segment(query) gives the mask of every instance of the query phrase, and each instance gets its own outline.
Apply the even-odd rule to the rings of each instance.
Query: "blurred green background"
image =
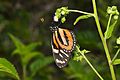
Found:
[[[0,57],[3,57],[7,59],[12,63],[14,64],[18,72],[20,77],[22,78],[23,72],[23,66],[26,65],[26,80],[99,80],[99,79],[96,75],[91,69],[85,61],[81,62],[77,62],[72,60],[70,61],[68,66],[62,69],[60,69],[56,66],[54,61],[53,60],[50,42],[51,40],[52,33],[50,32],[49,27],[53,19],[54,14],[57,8],[59,8],[63,6],[68,6],[70,10],[71,9],[76,9],[88,12],[93,12],[92,5],[92,1],[90,0],[0,0]],[[67,17],[67,21],[64,23],[62,27],[72,30],[73,30],[76,36],[77,42],[81,47],[81,49],[86,49],[92,52],[86,55],[91,62],[100,73],[103,77],[106,80],[111,80],[110,72],[102,44],[93,18],[90,18],[86,20],[82,20],[78,22],[76,26],[72,26],[76,18],[83,14],[74,13],[70,13]],[[96,0],[99,17],[101,24],[103,32],[105,31],[107,23],[108,17],[107,13],[106,12],[107,7],[110,6],[114,5],[118,6],[118,10],[120,11],[120,0]],[[20,54],[11,55],[15,52],[13,52],[16,48],[15,41],[7,34],[11,34],[15,37],[23,44],[27,46],[27,45],[34,44],[31,50],[29,49],[25,51],[21,52],[27,54],[25,56],[29,57],[29,55],[35,52],[39,54],[40,55],[32,55],[31,59],[27,59],[23,56],[18,55]],[[116,45],[115,41],[118,36],[120,36],[120,20],[118,20],[118,22],[115,28],[115,30],[112,37],[108,42],[108,43],[109,48],[112,58],[116,51],[117,50],[113,47]],[[5,75],[2,73],[0,73],[0,80],[14,80],[9,77]],[[120,68],[118,64],[115,68],[116,73],[117,77],[118,80],[120,79]],[[24,48],[27,49],[27,47]]]

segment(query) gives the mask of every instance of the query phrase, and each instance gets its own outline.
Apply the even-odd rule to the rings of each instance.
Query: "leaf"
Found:
[[[41,44],[40,42],[34,42],[28,45],[27,46],[27,50],[31,51],[35,49],[38,45],[42,45]]]
[[[23,52],[24,50],[25,45],[18,39],[11,34],[8,34],[17,48],[19,50],[14,51],[14,55],[17,51],[18,54],[22,54],[22,50]]]
[[[82,62],[84,58],[83,57],[82,55],[78,56],[74,56],[73,59],[73,60],[80,61]]]
[[[35,61],[30,65],[30,69],[33,74],[33,75],[41,69],[49,64],[53,62],[53,58],[51,57],[45,57],[44,55],[44,58],[41,58]]]
[[[80,16],[75,20],[74,24],[75,26],[77,22],[82,19],[86,19],[92,17],[92,15],[84,15]]]
[[[25,65],[33,58],[37,56],[40,56],[40,52],[35,51],[37,52],[31,52],[28,54],[24,55],[24,57],[22,59],[23,65]]]
[[[17,72],[15,68],[10,62],[3,58],[0,58],[0,71],[3,72],[10,74],[11,76],[12,77],[18,80],[20,80],[20,79]]]
[[[106,39],[109,39],[112,35],[115,25],[116,25],[117,21],[115,21],[108,29],[108,31],[107,29],[105,33]]]
[[[81,53],[85,54],[91,52],[85,49],[84,49],[80,51],[82,52]]]
[[[120,64],[120,59],[115,59],[113,63],[113,65],[117,65]]]
[[[15,49],[12,53],[12,55],[19,54],[21,52],[17,49]]]

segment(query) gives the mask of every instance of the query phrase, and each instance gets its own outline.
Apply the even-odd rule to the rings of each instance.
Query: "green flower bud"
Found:
[[[64,15],[65,15],[65,11],[62,11],[61,14]]]
[[[116,11],[117,9],[117,7],[116,6],[112,6],[112,11]]]
[[[118,38],[117,39],[116,43],[119,44],[120,44],[120,37]]]
[[[111,14],[112,10],[111,11],[111,7],[108,7],[107,9],[107,13],[110,14]]]
[[[119,13],[117,9],[116,11],[116,15],[119,15]]]
[[[61,20],[62,24],[63,23],[67,20],[66,19],[64,16]]]
[[[114,15],[113,17],[116,21],[118,19],[118,15]]]
[[[56,12],[61,12],[61,9],[57,9]]]

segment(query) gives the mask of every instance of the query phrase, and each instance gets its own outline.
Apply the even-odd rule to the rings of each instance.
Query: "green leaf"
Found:
[[[73,59],[73,60],[80,61],[82,62],[84,58],[83,57],[82,55],[78,56],[74,56]]]
[[[27,50],[31,51],[35,49],[38,45],[42,45],[41,44],[40,42],[34,42],[28,45],[27,46]]]
[[[113,63],[113,65],[117,65],[120,64],[120,59],[115,59]]]
[[[41,58],[35,61],[30,65],[30,69],[33,74],[33,75],[41,69],[49,64],[53,62],[53,58],[51,57],[45,57],[44,55],[44,58]]]
[[[25,45],[18,39],[11,34],[8,34],[17,48],[18,49],[17,52],[15,50],[14,53],[22,54],[22,50],[23,52],[24,50]]]
[[[76,51],[74,51],[74,55],[73,60],[80,61],[82,62],[84,58],[81,54],[85,54],[91,52],[85,49],[81,50],[80,49],[79,45],[76,46]]]
[[[115,25],[116,25],[117,21],[115,21],[108,29],[108,31],[107,29],[105,33],[106,39],[109,39],[112,35]]]
[[[29,54],[24,55],[22,59],[23,65],[25,65],[33,58],[37,56],[40,56],[40,52],[36,52],[38,51],[34,52],[30,52]]]
[[[85,54],[91,52],[85,49],[84,49],[80,51],[82,52],[81,53]]]
[[[92,17],[92,15],[84,15],[80,16],[75,20],[74,24],[75,26],[77,22],[82,19],[86,19]]]
[[[10,74],[11,76],[12,77],[18,80],[20,80],[20,79],[17,72],[15,68],[10,62],[3,58],[0,58],[0,71],[3,72]]]
[[[12,53],[12,55],[19,54],[20,54],[20,51],[17,49],[15,49]]]

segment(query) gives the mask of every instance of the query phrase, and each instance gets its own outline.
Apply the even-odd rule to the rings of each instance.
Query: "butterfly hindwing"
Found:
[[[54,53],[53,51],[53,55],[55,60],[56,65],[60,68],[65,67],[68,63],[69,60],[71,56],[71,53],[65,53],[64,51],[60,50],[59,53]]]

